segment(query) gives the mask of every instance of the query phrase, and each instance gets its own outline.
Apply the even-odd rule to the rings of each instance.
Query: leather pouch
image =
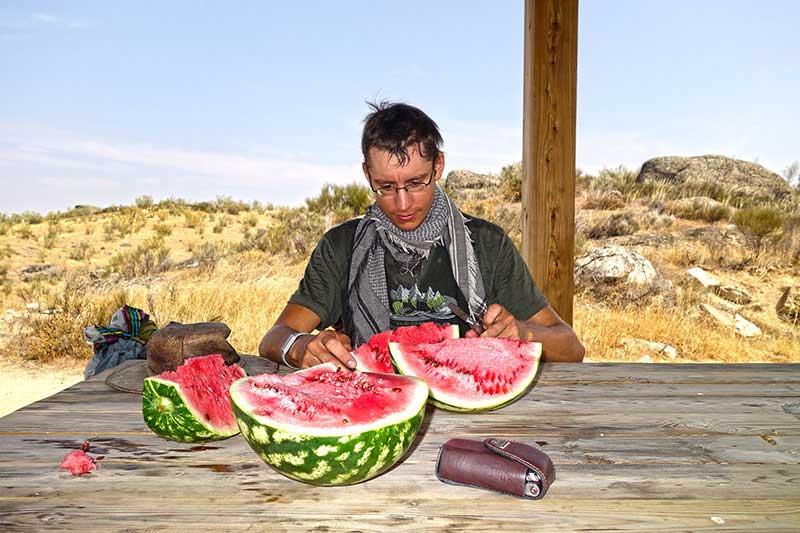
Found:
[[[541,499],[555,480],[555,468],[549,456],[540,450],[530,445],[499,438],[488,438],[483,441],[455,438],[449,440],[441,446],[436,463],[436,477],[446,483],[490,490],[530,499]]]

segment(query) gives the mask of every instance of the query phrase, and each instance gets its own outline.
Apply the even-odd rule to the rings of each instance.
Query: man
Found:
[[[422,111],[409,105],[383,102],[371,105],[373,111],[366,117],[362,137],[363,173],[376,198],[363,218],[351,220],[329,230],[315,248],[300,284],[274,325],[260,342],[259,354],[294,368],[304,368],[330,361],[345,369],[356,367],[350,351],[376,333],[392,328],[429,321],[459,323],[448,306],[452,301],[486,326],[481,336],[515,338],[542,343],[544,360],[581,362],[585,351],[572,329],[552,309],[534,283],[520,255],[501,228],[486,221],[463,215],[438,185],[446,162],[437,125]],[[464,336],[477,336],[470,329]]]

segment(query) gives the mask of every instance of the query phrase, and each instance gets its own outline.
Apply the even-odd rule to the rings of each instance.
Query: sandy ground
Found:
[[[59,368],[48,367],[42,368],[31,365],[13,363],[0,358],[0,417],[5,416],[27,405],[56,393],[78,382],[83,380],[83,365],[76,365]]]

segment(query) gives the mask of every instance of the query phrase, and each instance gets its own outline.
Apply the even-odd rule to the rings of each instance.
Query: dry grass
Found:
[[[593,361],[634,361],[639,358],[628,356],[620,350],[620,340],[628,336],[671,345],[677,349],[678,355],[675,361],[664,358],[660,362],[797,362],[800,358],[800,338],[787,336],[775,338],[744,338],[729,330],[722,329],[702,316],[693,308],[674,309],[654,306],[648,307],[614,308],[599,303],[585,302],[576,306],[574,323],[576,331],[586,347],[588,358]]]

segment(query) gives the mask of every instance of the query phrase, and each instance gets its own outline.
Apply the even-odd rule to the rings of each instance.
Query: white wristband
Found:
[[[280,359],[282,364],[288,367],[293,370],[297,370],[300,368],[293,365],[287,361],[286,357],[288,353],[298,338],[305,335],[311,335],[310,333],[302,332],[295,332],[288,336],[282,346],[280,351],[281,355]]]

